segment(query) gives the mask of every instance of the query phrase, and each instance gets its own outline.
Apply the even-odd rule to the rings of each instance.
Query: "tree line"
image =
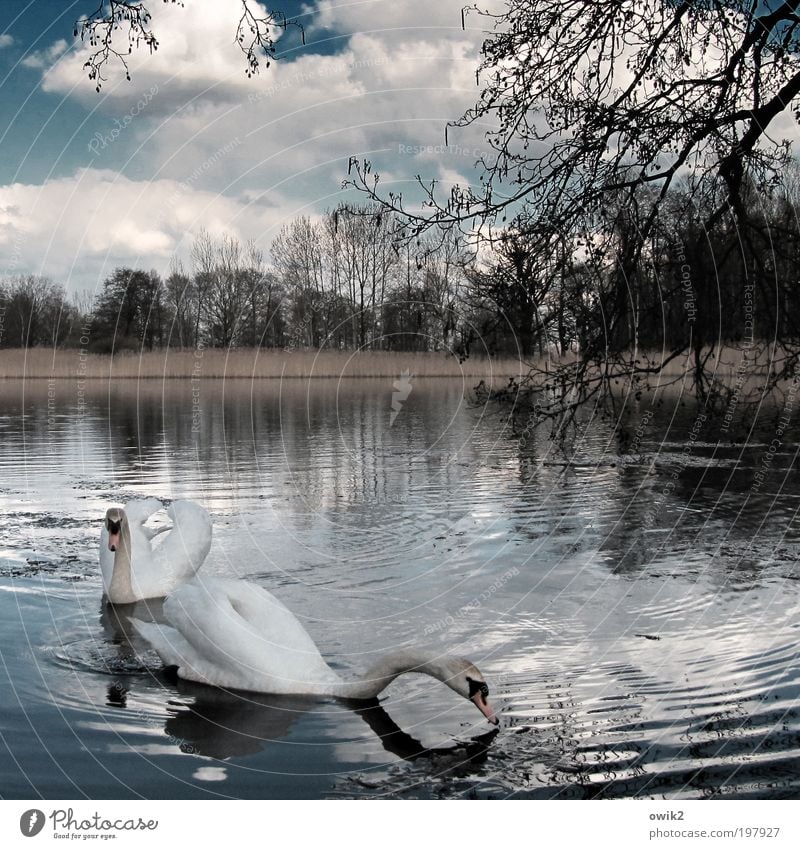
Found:
[[[467,126],[482,129],[488,153],[477,163],[478,179],[443,190],[439,181],[419,175],[413,189],[392,192],[369,161],[351,158],[346,184],[400,218],[414,235],[436,228],[467,229],[491,243],[498,228],[526,244],[513,269],[524,276],[527,267],[540,269],[540,295],[572,302],[572,310],[554,309],[555,324],[573,318],[580,344],[578,357],[531,373],[504,396],[531,405],[560,429],[584,403],[614,402],[615,385],[646,384],[674,359],[691,365],[691,385],[703,405],[725,408],[731,388],[718,378],[720,344],[745,338],[747,348],[759,338],[770,343],[767,374],[752,396],[791,380],[800,368],[800,338],[795,327],[798,274],[794,136],[800,111],[800,2],[731,2],[727,0],[508,0],[493,12],[469,6],[489,26],[477,75],[480,93],[474,106],[448,126],[451,133]],[[648,360],[631,352],[654,347],[660,356]],[[573,264],[569,252],[578,244],[583,252]]]
[[[639,217],[651,215],[651,203],[631,204],[629,196],[607,205],[594,228],[559,242],[544,256],[535,232],[512,226],[499,231],[477,251],[455,230],[431,230],[410,239],[397,215],[374,206],[342,205],[317,218],[299,217],[286,224],[269,246],[270,262],[257,244],[201,231],[192,244],[187,268],[176,260],[165,278],[154,271],[119,267],[103,282],[93,300],[69,298],[62,287],[38,276],[19,276],[0,283],[1,347],[87,347],[94,352],[172,348],[280,347],[451,352],[459,356],[484,353],[518,356],[530,361],[581,354],[597,357],[647,351],[692,352],[705,359],[718,343],[755,344],[760,340],[800,337],[796,324],[800,311],[800,228],[795,211],[800,200],[800,169],[793,167],[771,195],[752,195],[750,218],[759,224],[744,234],[733,222],[703,231],[709,211],[689,189],[675,188],[646,232]],[[627,264],[634,245],[638,261]]]
[[[60,346],[87,347],[93,352],[179,348],[274,347],[407,350],[467,350],[469,322],[459,315],[465,304],[460,295],[470,266],[464,240],[424,238],[401,249],[396,242],[397,221],[373,209],[343,204],[317,218],[300,217],[285,225],[270,245],[270,263],[259,246],[226,233],[218,237],[202,230],[194,239],[187,262],[174,261],[165,277],[151,270],[118,267],[99,285],[95,297],[69,298],[62,286],[44,278],[26,275],[0,281],[0,306],[4,319],[0,347]]]
[[[264,344],[353,347],[448,347],[465,354],[477,346],[529,356],[553,352],[577,356],[537,367],[507,396],[530,401],[545,417],[560,420],[586,402],[608,397],[610,386],[645,381],[685,354],[693,360],[693,387],[705,405],[727,398],[716,377],[719,345],[733,341],[748,349],[759,339],[772,343],[766,389],[793,378],[800,368],[800,336],[795,329],[797,273],[796,168],[792,160],[800,100],[800,0],[769,3],[720,0],[508,0],[492,11],[469,5],[461,15],[478,14],[484,30],[476,104],[444,129],[482,128],[486,150],[471,184],[443,187],[441,181],[420,175],[406,194],[388,189],[371,163],[352,157],[345,182],[374,204],[367,217],[375,227],[405,234],[390,254],[381,240],[359,247],[338,244],[340,234],[364,226],[364,217],[336,214],[319,221],[294,221],[273,249],[272,283],[254,273],[258,286],[232,281],[228,272],[174,269],[152,314],[160,330],[144,330],[141,318],[123,324],[130,337],[118,338],[99,321],[106,286],[92,312],[96,344],[163,344],[165,322],[182,344],[237,344],[259,337]],[[106,67],[119,61],[139,46],[158,47],[146,3],[115,0],[80,19],[74,31],[93,48],[84,67],[99,91]],[[279,16],[240,0],[241,17],[236,35],[250,77],[275,55],[270,25],[287,26]],[[466,231],[478,246],[478,256],[463,262],[458,231]],[[0,317],[16,302],[18,281],[6,281]],[[119,289],[141,272],[121,268],[114,275]],[[661,351],[654,361],[636,356],[644,347]],[[455,249],[427,253],[426,240]],[[2,344],[15,335],[0,324]]]

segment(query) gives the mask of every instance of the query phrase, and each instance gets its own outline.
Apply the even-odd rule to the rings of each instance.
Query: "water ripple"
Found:
[[[26,386],[24,405],[6,386],[0,448],[0,596],[4,670],[0,702],[17,756],[31,765],[26,779],[12,769],[1,777],[11,796],[96,794],[462,798],[796,797],[800,780],[800,664],[797,651],[800,533],[794,521],[800,484],[786,467],[759,493],[749,487],[769,439],[730,448],[696,440],[688,457],[683,436],[665,414],[634,455],[624,454],[605,423],[594,421],[566,457],[538,433],[524,447],[494,420],[484,421],[453,385],[418,383],[390,427],[392,382],[367,382],[306,392],[284,386],[204,387],[202,427],[194,433],[189,386],[119,388],[89,395],[80,415],[69,396],[48,416],[46,387]],[[373,716],[330,700],[277,702],[186,687],[163,673],[158,660],[102,603],[96,551],[100,520],[107,506],[140,495],[196,498],[214,515],[215,537],[206,572],[256,580],[296,610],[337,669],[347,676],[364,669],[380,653],[413,646],[471,656],[485,673],[504,728],[489,738],[475,711],[442,686],[409,677],[393,684]],[[159,618],[157,605],[141,614]]]

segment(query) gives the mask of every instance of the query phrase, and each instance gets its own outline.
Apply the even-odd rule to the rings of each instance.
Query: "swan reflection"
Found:
[[[170,715],[165,724],[165,733],[181,751],[221,760],[255,754],[263,750],[271,743],[285,739],[295,721],[325,704],[317,697],[234,692],[192,683],[175,678],[175,686],[182,701],[169,703]],[[400,728],[377,700],[340,701],[364,721],[377,737],[386,751],[402,759],[411,761],[423,758],[453,758],[454,763],[479,765],[485,761],[490,746],[498,732],[496,728],[463,742],[457,741],[451,746],[429,748]]]
[[[166,704],[170,714],[164,725],[164,731],[170,742],[183,752],[219,760],[253,755],[288,736],[295,721],[331,702],[327,698],[313,695],[281,695],[220,688],[192,682],[178,677],[174,666],[148,672],[161,684],[168,687],[174,695]],[[362,699],[338,698],[335,703],[345,706],[363,720],[380,741],[384,750],[406,761],[436,759],[437,767],[458,768],[468,771],[482,764],[498,731],[497,727],[464,741],[454,741],[451,746],[428,747],[399,727],[376,698]],[[140,621],[164,622],[163,599],[152,599],[131,604],[101,605],[100,620],[106,644],[113,647],[116,662],[107,665],[125,673],[145,671],[138,657],[149,646],[137,631]],[[107,705],[125,710],[130,689],[135,686],[136,679],[124,674],[107,687]]]
[[[462,766],[470,765],[477,766],[485,762],[491,744],[500,730],[495,726],[486,732],[464,741],[455,741],[453,746],[439,747],[427,747],[399,727],[376,699],[370,703],[351,703],[350,707],[364,720],[380,740],[385,750],[405,760],[412,761],[427,758],[452,758]]]

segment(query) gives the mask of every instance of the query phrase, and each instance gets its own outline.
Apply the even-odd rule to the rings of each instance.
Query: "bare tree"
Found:
[[[206,274],[206,330],[209,344],[216,347],[229,347],[237,343],[242,321],[247,309],[247,284],[242,245],[235,237],[226,234],[211,243],[210,248],[213,252],[213,264]]]
[[[277,275],[292,302],[290,329],[293,344],[300,346],[320,346],[327,337],[323,308],[324,287],[323,268],[324,264],[322,235],[319,225],[307,217],[301,216],[283,227],[271,245],[271,254]]]
[[[32,275],[21,275],[0,283],[0,301],[3,307],[0,343],[3,347],[31,347],[45,345],[56,346],[64,342],[77,316],[77,309],[68,301],[63,287],[46,278]]]
[[[393,242],[395,223],[393,217],[376,207],[355,207],[349,204],[342,204],[329,214],[329,231],[335,277],[353,306],[352,320],[356,342],[359,347],[372,347],[381,334],[380,325],[382,306],[391,283],[398,258]]]
[[[172,326],[170,336],[173,343],[177,342],[178,347],[182,348],[197,345],[198,340],[196,334],[197,330],[198,306],[197,292],[194,282],[184,269],[181,261],[173,261],[170,268],[170,272],[165,282],[165,296],[172,312]]]
[[[266,267],[263,252],[252,239],[246,243],[244,253],[245,267],[243,271],[248,314],[241,335],[243,340],[252,347],[280,344],[282,329],[282,320],[278,281],[275,274]]]
[[[770,197],[789,154],[788,142],[772,139],[769,130],[779,116],[796,105],[800,89],[799,0],[778,3],[680,0],[509,0],[506,11],[488,17],[495,29],[483,46],[480,101],[449,129],[490,123],[487,140],[492,153],[481,158],[481,182],[439,195],[435,181],[418,180],[424,207],[406,205],[401,194],[383,192],[369,162],[350,160],[350,183],[407,223],[412,236],[435,226],[474,228],[489,239],[498,227],[514,227],[546,266],[563,250],[583,257],[583,274],[595,275],[592,284],[612,331],[601,343],[583,348],[578,363],[565,364],[560,376],[566,392],[548,411],[560,417],[566,398],[581,401],[618,378],[650,375],[687,350],[693,352],[697,393],[707,398],[706,354],[717,340],[698,333],[711,322],[699,323],[661,361],[641,365],[631,352],[636,343],[637,293],[648,273],[654,234],[668,196],[680,186],[692,203],[695,244],[681,246],[697,260],[709,249],[708,234],[718,232],[730,251],[738,250],[725,239],[732,226],[739,234],[739,250],[753,257],[748,271],[756,281],[767,280],[764,218],[753,214],[753,196]],[[784,361],[773,377],[789,374],[800,361],[797,339],[783,339]],[[694,287],[713,287],[713,279],[696,275]],[[529,384],[534,389],[542,383],[534,373]],[[552,385],[552,373],[541,378]]]
[[[771,11],[755,0],[740,4],[717,0],[700,3],[685,0],[510,0],[507,10],[497,15],[481,12],[492,20],[496,31],[483,45],[483,92],[479,103],[451,126],[463,126],[488,120],[496,126],[487,134],[493,153],[481,159],[485,175],[481,188],[459,187],[441,204],[432,185],[420,181],[438,220],[496,222],[501,215],[516,216],[520,202],[536,222],[549,222],[548,230],[571,231],[586,221],[587,212],[600,211],[609,194],[653,184],[663,198],[678,175],[694,172],[693,187],[716,191],[720,177],[727,191],[712,217],[723,215],[730,207],[740,211],[744,174],[766,183],[786,158],[789,143],[772,141],[767,134],[769,125],[800,93],[797,29],[800,22],[797,0],[780,3]],[[375,196],[377,176],[353,159],[356,183]],[[406,217],[427,228],[432,217],[404,211]],[[402,197],[393,195],[380,201],[401,211]]]
[[[196,303],[194,315],[194,344],[199,345],[202,340],[204,330],[208,323],[210,309],[209,304],[216,281],[216,243],[213,237],[205,229],[201,229],[195,237],[191,249],[191,255],[193,278],[193,291]]]

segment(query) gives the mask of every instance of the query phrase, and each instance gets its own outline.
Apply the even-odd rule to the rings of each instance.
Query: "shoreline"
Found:
[[[243,380],[392,379],[425,378],[482,380],[496,388],[514,378],[523,378],[534,368],[554,369],[568,360],[546,355],[528,360],[506,356],[474,355],[462,360],[448,352],[349,351],[294,349],[170,349],[112,354],[89,353],[84,349],[0,349],[0,381],[27,380],[56,381],[165,380]],[[725,346],[716,350],[715,362],[709,368],[722,384],[744,388],[743,384],[756,384],[769,373],[774,362],[768,351],[745,351],[734,346]],[[663,366],[662,372],[651,375],[652,384],[692,378],[693,368],[690,352]],[[660,352],[640,352],[641,357],[657,364]]]
[[[171,350],[116,354],[92,354],[80,349],[5,349],[0,354],[0,380],[85,381],[130,380],[241,380],[407,378],[458,378],[504,380],[528,373],[528,365],[521,360],[507,357],[472,356],[462,361],[447,352],[324,351],[269,349],[238,349],[230,351],[217,349]]]

